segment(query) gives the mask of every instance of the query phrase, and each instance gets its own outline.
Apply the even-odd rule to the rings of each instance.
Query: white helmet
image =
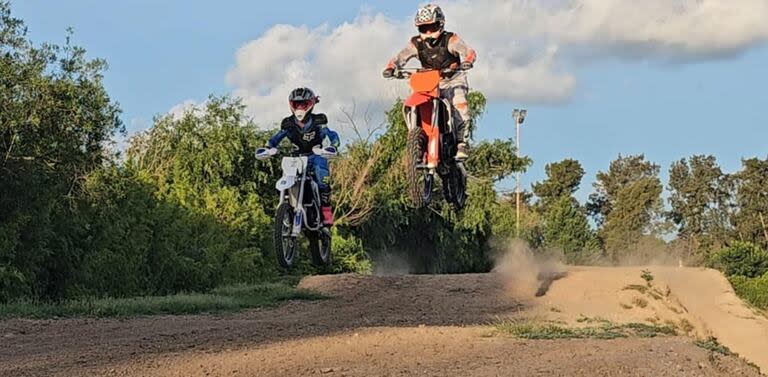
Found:
[[[289,105],[292,112],[298,121],[303,122],[307,116],[311,113],[315,104],[319,102],[319,98],[310,88],[304,87],[293,89],[289,96]]]
[[[441,8],[434,4],[427,4],[418,10],[415,17],[415,24],[418,29],[422,39],[435,39],[440,36],[443,30],[445,22],[445,16]]]

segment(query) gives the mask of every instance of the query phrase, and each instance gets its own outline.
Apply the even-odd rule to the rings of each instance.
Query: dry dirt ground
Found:
[[[564,339],[556,340],[523,340],[500,334],[490,325],[502,318],[552,320],[579,326],[585,318],[602,318],[617,322],[654,322],[686,328],[693,336],[715,335],[729,347],[765,369],[768,365],[768,319],[741,304],[720,274],[710,270],[653,267],[648,270],[655,277],[649,290],[627,290],[626,286],[647,284],[640,276],[642,268],[583,268],[552,275],[560,279],[544,283],[526,274],[503,270],[492,274],[425,276],[320,276],[305,279],[300,286],[330,295],[330,300],[290,302],[277,308],[253,310],[237,314],[139,318],[124,320],[71,319],[42,321],[14,320],[0,322],[0,376],[424,376],[759,376],[757,370],[736,357],[719,355],[695,346],[691,337],[630,338],[607,340]],[[550,283],[545,295],[534,297],[542,284]]]

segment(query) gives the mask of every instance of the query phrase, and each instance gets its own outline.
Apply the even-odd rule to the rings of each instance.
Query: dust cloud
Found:
[[[535,253],[524,241],[516,240],[502,244],[496,247],[493,272],[501,275],[505,285],[506,291],[516,297],[521,298],[543,296],[553,280],[563,277],[566,272],[566,266],[561,262],[557,254],[553,252],[545,253]]]

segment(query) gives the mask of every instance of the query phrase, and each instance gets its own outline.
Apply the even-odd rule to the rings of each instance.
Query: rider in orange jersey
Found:
[[[467,93],[469,89],[465,71],[472,68],[476,59],[476,53],[456,33],[444,31],[445,16],[440,7],[432,3],[419,9],[415,17],[415,24],[419,31],[419,35],[412,37],[408,45],[402,50],[388,64],[383,73],[384,78],[393,78],[396,69],[401,68],[412,58],[418,57],[423,68],[440,70],[451,69],[461,69],[453,74],[443,78],[440,83],[440,95],[452,103],[454,110],[454,119],[457,119],[457,159],[467,159],[467,154],[470,128],[468,124],[471,120],[468,113]]]

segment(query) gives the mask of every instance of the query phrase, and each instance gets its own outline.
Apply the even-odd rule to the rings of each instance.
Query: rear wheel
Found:
[[[409,196],[414,207],[421,208],[426,204],[425,197],[427,183],[424,175],[417,165],[421,163],[424,155],[423,151],[424,137],[421,129],[409,130],[406,146],[406,165],[405,170]]]
[[[454,199],[453,203],[454,207],[457,211],[460,211],[465,207],[467,195],[466,190],[466,176],[462,170],[457,167],[454,171]]]
[[[316,267],[327,267],[331,265],[332,257],[331,251],[332,247],[331,238],[330,234],[321,230],[314,232],[309,232],[307,235],[312,262]]]
[[[287,202],[280,205],[277,210],[275,218],[274,231],[274,245],[277,259],[280,266],[287,268],[291,268],[295,260],[298,241],[296,237],[292,236],[292,232],[294,215],[294,210]]]
[[[456,211],[462,210],[466,202],[466,178],[461,168],[457,166],[455,166],[450,169],[450,173],[443,177],[443,189],[444,199],[449,203],[453,205]]]

